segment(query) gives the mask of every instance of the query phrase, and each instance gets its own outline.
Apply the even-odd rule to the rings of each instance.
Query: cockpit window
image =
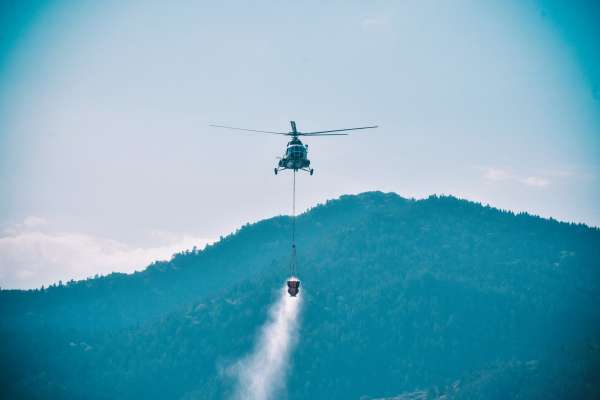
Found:
[[[306,150],[303,145],[299,144],[301,145],[290,145],[287,149],[287,155],[289,158],[296,159],[302,159],[306,153]]]

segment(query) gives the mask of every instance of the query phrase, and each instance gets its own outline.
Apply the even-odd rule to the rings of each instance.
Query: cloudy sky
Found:
[[[323,1],[319,2],[181,1],[23,1],[0,4],[0,287],[25,288],[116,271],[139,270],[155,259],[166,259],[177,250],[203,245],[247,223],[290,211],[290,175],[273,176],[272,169],[285,144],[284,137],[240,134],[207,127],[209,122],[269,130],[286,130],[293,118],[303,130],[318,130],[379,123],[380,129],[337,138],[306,139],[316,175],[299,177],[298,203],[302,209],[342,194],[374,190],[393,191],[407,197],[449,194],[503,208],[600,226],[600,50],[599,9],[592,2],[542,1]]]

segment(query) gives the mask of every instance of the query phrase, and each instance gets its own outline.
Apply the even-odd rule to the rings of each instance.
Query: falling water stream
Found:
[[[289,360],[298,339],[298,316],[303,296],[292,297],[287,294],[285,285],[277,301],[270,306],[268,319],[262,327],[253,351],[247,356],[238,362],[235,367],[235,372],[237,383],[234,399],[239,400],[269,400],[285,389],[287,373],[290,365]]]

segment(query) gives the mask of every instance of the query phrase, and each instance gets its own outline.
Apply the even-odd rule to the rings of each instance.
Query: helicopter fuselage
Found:
[[[310,166],[310,161],[307,156],[308,150],[308,146],[303,144],[297,137],[293,137],[291,141],[288,142],[286,150],[282,158],[279,160],[278,165],[275,169],[275,175],[278,171],[287,169],[295,171],[302,170],[309,172],[312,176],[313,170],[309,168]]]

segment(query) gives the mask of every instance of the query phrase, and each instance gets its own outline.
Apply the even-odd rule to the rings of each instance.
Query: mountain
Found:
[[[600,398],[600,229],[496,209],[452,197],[433,196],[423,200],[405,199],[395,194],[371,192],[341,198],[316,206],[297,218],[299,270],[303,300],[299,340],[290,364],[287,390],[277,398],[300,399],[537,399]],[[233,382],[227,367],[251,350],[258,331],[287,274],[291,220],[285,215],[245,226],[206,249],[183,252],[131,275],[117,274],[30,291],[0,290],[0,394],[2,398],[53,399],[217,399],[230,397]]]

